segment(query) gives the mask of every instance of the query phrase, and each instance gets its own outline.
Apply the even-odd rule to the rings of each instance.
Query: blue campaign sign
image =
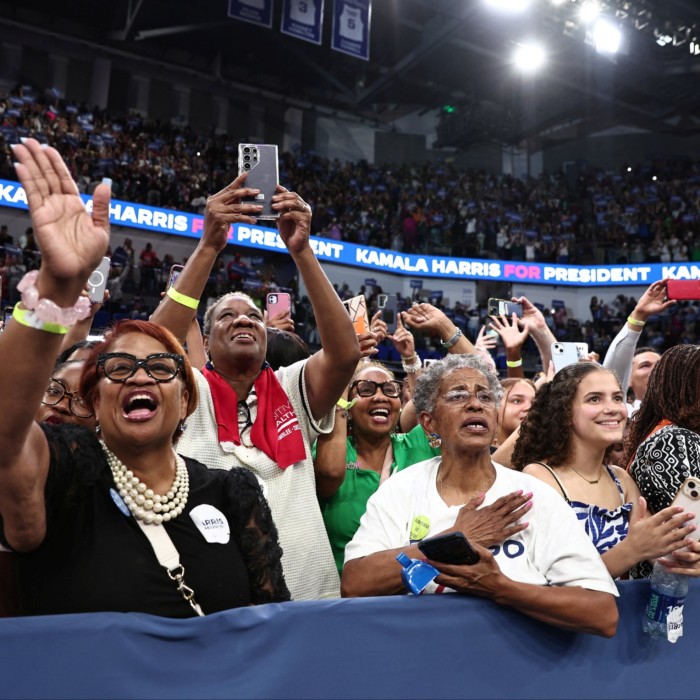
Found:
[[[490,280],[575,287],[594,286],[648,285],[662,279],[700,280],[700,263],[666,263],[600,266],[582,266],[459,258],[444,256],[414,255],[312,236],[310,244],[319,260],[367,270],[371,272],[384,272],[411,277],[410,286],[415,289],[422,289],[424,279],[435,278],[470,280]],[[110,222],[122,226],[199,239],[203,233],[203,216],[112,199],[110,206]],[[286,248],[276,229],[235,223],[230,229],[229,238],[230,243],[264,252],[286,252]],[[0,180],[0,206],[28,210],[26,195],[19,182]],[[88,211],[92,209],[92,198],[81,195]]]
[[[334,0],[331,49],[369,61],[369,45],[371,14],[371,0]]]
[[[320,45],[322,40],[323,14],[324,0],[284,0],[283,4],[280,31],[284,33],[309,42]]]
[[[377,280],[374,278],[367,278],[363,281],[366,286],[370,286],[375,287],[377,286]]]
[[[272,27],[272,0],[229,0],[228,5],[228,15],[230,18],[244,21],[268,28]]]

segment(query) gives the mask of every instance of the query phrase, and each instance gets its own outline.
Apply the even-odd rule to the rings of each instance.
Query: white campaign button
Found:
[[[225,544],[229,542],[230,536],[230,529],[228,521],[225,515],[215,507],[207,504],[203,504],[196,507],[190,512],[190,516],[197,527],[203,535],[207,542],[212,543],[220,543]]]

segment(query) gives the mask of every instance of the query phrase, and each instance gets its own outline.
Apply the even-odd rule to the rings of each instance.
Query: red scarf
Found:
[[[251,428],[251,442],[274,461],[283,469],[306,458],[306,452],[299,422],[288,397],[270,366],[266,363],[254,383],[258,403],[256,419]],[[218,430],[219,442],[231,442],[240,447],[241,442],[238,424],[238,399],[235,391],[225,379],[208,363],[202,371],[209,385],[213,401]]]

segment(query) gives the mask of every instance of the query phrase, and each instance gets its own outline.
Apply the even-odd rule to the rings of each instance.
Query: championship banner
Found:
[[[334,11],[331,49],[369,61],[369,44],[371,13],[371,0],[334,0]]]
[[[268,28],[271,28],[272,24],[273,0],[229,0],[228,7],[228,17],[247,22]]]
[[[283,0],[283,4],[280,31],[285,34],[319,45],[322,41],[323,11],[323,0]]]

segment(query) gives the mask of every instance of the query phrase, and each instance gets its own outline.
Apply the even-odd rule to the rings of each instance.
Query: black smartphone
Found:
[[[4,317],[3,322],[4,320],[3,329],[4,329],[12,318],[12,317],[14,306],[8,306],[4,307]]]
[[[511,302],[506,300],[495,298],[490,298],[488,301],[488,316],[498,316],[503,315],[507,318],[511,318],[512,314],[515,312],[518,318],[521,318],[523,314],[522,304],[517,302]]]
[[[477,563],[480,558],[478,552],[472,548],[464,534],[460,532],[453,532],[432,537],[419,542],[418,546],[422,553],[429,559],[438,562],[450,564],[463,564],[472,565]]]
[[[381,319],[386,323],[388,334],[393,335],[397,329],[397,310],[398,300],[396,294],[379,294],[377,297],[377,305],[381,312]]]

